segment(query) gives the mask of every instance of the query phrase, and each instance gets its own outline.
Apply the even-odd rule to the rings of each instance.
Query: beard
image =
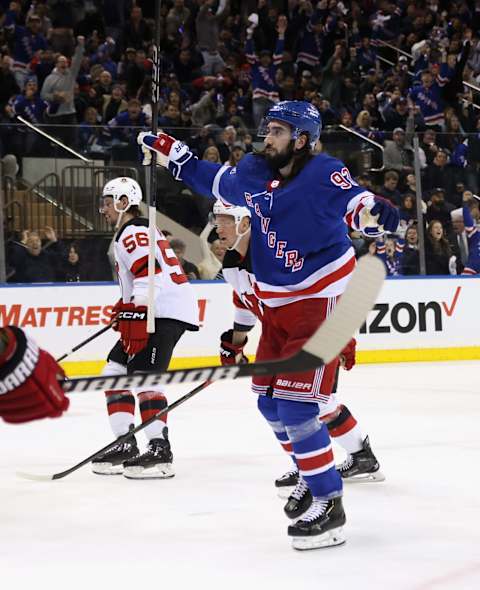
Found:
[[[285,150],[281,152],[269,153],[265,151],[263,153],[266,160],[270,166],[274,170],[279,170],[287,165],[291,160],[294,154],[294,141],[290,141],[290,142]]]

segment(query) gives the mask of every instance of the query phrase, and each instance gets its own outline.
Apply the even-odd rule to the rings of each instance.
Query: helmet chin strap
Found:
[[[235,250],[239,243],[241,239],[251,231],[251,226],[248,227],[243,233],[239,233],[238,230],[238,226],[240,222],[236,222],[236,233],[237,237],[233,245],[232,246],[227,248],[227,250]]]
[[[127,208],[123,209],[117,209],[117,201],[114,200],[114,209],[119,215],[117,219],[117,221],[115,225],[115,231],[117,231],[121,225],[121,221],[123,216],[128,210],[130,208],[130,204],[128,204]]]

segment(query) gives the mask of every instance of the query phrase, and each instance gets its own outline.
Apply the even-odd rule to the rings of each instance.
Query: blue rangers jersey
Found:
[[[251,239],[252,269],[256,278],[255,293],[267,306],[278,307],[304,298],[335,297],[343,292],[355,265],[354,251],[347,233],[347,223],[357,229],[360,210],[373,206],[374,195],[356,183],[343,163],[325,154],[314,155],[297,176],[285,183],[275,178],[265,159],[259,155],[247,154],[236,167],[211,163],[192,157],[181,166],[181,179],[198,193],[212,196],[225,202],[250,208],[252,228]]]
[[[7,11],[4,27],[14,33],[14,44],[13,57],[14,61],[13,65],[14,69],[25,69],[34,56],[37,51],[47,49],[47,42],[44,36],[40,33],[35,35],[26,27],[20,26],[16,24],[16,14],[12,11]]]
[[[251,66],[252,88],[252,99],[264,98],[278,103],[279,97],[279,90],[275,78],[278,65],[282,62],[284,47],[284,39],[278,39],[273,57],[273,62],[267,67],[262,66],[255,52],[253,39],[247,39],[245,48],[247,60]]]
[[[480,273],[480,233],[476,227],[468,205],[464,204],[463,209],[463,214],[465,229],[467,235],[468,247],[469,252],[466,264],[462,274],[474,275]]]
[[[413,102],[419,106],[426,125],[434,126],[435,125],[443,125],[445,121],[444,118],[444,112],[445,104],[442,95],[442,88],[450,79],[452,72],[446,64],[442,64],[439,74],[436,77],[430,88],[427,88],[422,85],[412,87],[409,91],[409,96]]]
[[[18,95],[13,104],[14,113],[23,117],[33,124],[39,124],[43,123],[45,111],[48,109],[48,103],[36,95],[33,99],[28,99],[23,95]]]

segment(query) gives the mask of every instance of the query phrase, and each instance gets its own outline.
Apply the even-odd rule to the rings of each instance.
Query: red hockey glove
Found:
[[[244,347],[248,341],[247,335],[243,344],[237,345],[232,343],[233,337],[233,330],[231,329],[221,334],[220,355],[220,360],[222,365],[245,364],[249,362],[248,359],[243,352]]]
[[[48,417],[59,417],[69,406],[69,400],[65,396],[61,384],[65,378],[64,372],[49,353],[40,349],[32,340],[28,339],[22,330],[13,326],[9,326],[0,330],[0,337],[6,341],[6,348],[0,356],[0,416],[8,423],[20,423]]]
[[[355,365],[356,361],[356,341],[353,337],[342,351],[340,354],[340,363],[343,368],[348,371]]]
[[[115,331],[119,331],[119,326],[118,315],[121,310],[123,303],[122,299],[119,299],[112,308],[111,317],[111,325],[113,330]]]
[[[133,355],[138,353],[146,347],[148,341],[147,324],[147,306],[136,306],[132,303],[121,303],[119,307],[120,309],[116,317],[118,321],[118,327],[124,351],[129,355]]]

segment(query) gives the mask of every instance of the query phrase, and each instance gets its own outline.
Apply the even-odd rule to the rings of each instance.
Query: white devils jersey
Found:
[[[194,330],[198,325],[198,305],[192,285],[188,281],[178,260],[166,239],[160,231],[156,228],[155,275],[155,317],[175,319],[191,324]],[[148,219],[138,217],[128,222],[121,228],[115,237],[114,252],[122,299],[124,303],[134,302],[138,305],[145,305],[148,297],[148,252],[149,248],[148,225]]]
[[[261,322],[263,315],[263,311],[262,304],[256,295],[254,289],[255,281],[255,277],[251,270],[250,263],[250,253],[248,249],[246,256],[242,259],[239,253],[234,250],[227,250],[224,258],[222,272],[225,279],[233,288],[233,301],[235,309],[234,322],[235,325],[247,326],[254,327],[257,317]]]

